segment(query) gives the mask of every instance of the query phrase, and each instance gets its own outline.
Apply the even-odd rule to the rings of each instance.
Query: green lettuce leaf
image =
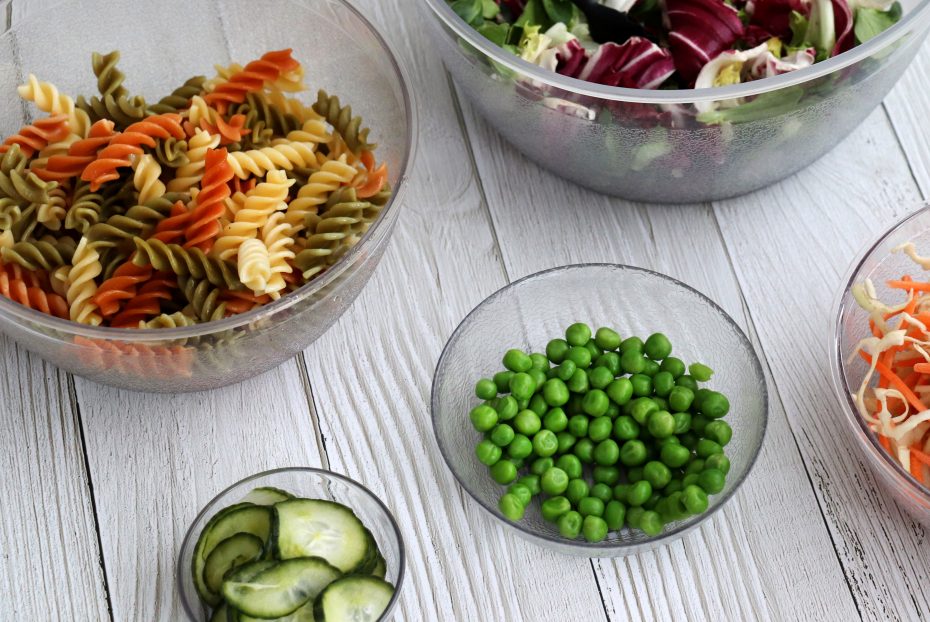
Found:
[[[900,20],[902,13],[902,9],[899,2],[895,2],[888,11],[882,11],[875,9],[863,7],[857,8],[855,12],[854,33],[857,41],[861,44],[877,36],[892,26]]]
[[[484,23],[483,10],[483,0],[456,0],[449,5],[455,13],[470,25],[476,28],[480,26]]]
[[[522,14],[514,24],[521,27],[539,25],[542,30],[546,30],[553,25],[546,12],[541,0],[529,0],[526,5]]]
[[[569,0],[541,0],[546,13],[553,23],[563,23],[569,26],[573,20],[574,14],[574,4]]]

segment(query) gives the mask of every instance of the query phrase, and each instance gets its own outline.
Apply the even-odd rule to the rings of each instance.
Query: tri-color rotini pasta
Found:
[[[142,329],[172,328],[219,320],[272,302],[318,277],[362,238],[390,198],[387,167],[377,164],[368,129],[349,106],[322,90],[303,102],[304,70],[288,49],[269,53],[245,65],[217,66],[215,77],[194,76],[153,104],[125,88],[117,52],[92,56],[98,94],[73,97],[32,75],[17,92],[44,114],[0,144],[0,295],[42,312],[89,325]]]

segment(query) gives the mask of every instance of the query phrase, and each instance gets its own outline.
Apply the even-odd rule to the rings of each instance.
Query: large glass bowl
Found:
[[[903,20],[881,35],[841,55],[797,72],[741,85],[699,90],[641,90],[597,85],[553,73],[515,57],[482,37],[452,11],[446,0],[420,0],[429,10],[430,30],[439,53],[459,87],[481,115],[521,152],[555,174],[597,191],[639,201],[670,202],[698,202],[734,196],[766,186],[804,168],[836,145],[878,105],[908,66],[925,37],[930,17],[930,0],[903,0]],[[712,125],[694,121],[693,112],[736,99],[753,104],[743,106],[738,121]]]
[[[768,420],[768,394],[762,367],[746,335],[718,305],[697,291],[669,277],[640,268],[607,264],[587,264],[562,267],[531,275],[496,292],[474,309],[460,324],[447,343],[436,367],[431,396],[432,422],[441,453],[459,483],[476,502],[519,535],[556,551],[583,556],[620,556],[634,553],[675,540],[707,520],[736,492],[754,465],[762,444]],[[649,537],[639,531],[624,530],[597,544],[562,538],[555,527],[541,518],[538,499],[534,501],[521,522],[510,522],[499,511],[497,502],[506,489],[492,480],[486,467],[475,457],[475,445],[483,438],[471,425],[468,413],[478,402],[473,393],[476,380],[502,370],[501,359],[507,348],[521,348],[528,352],[543,351],[549,340],[562,334],[567,325],[580,321],[596,326],[612,326],[625,337],[663,331],[674,345],[673,355],[687,362],[703,361],[716,371],[708,386],[727,395],[732,405],[726,420],[733,429],[733,438],[725,450],[732,463],[724,491],[711,497],[708,512],[667,526],[659,537]]]
[[[198,539],[207,522],[222,509],[240,502],[249,492],[260,487],[271,487],[284,490],[298,497],[330,500],[349,507],[372,533],[386,562],[387,572],[384,579],[395,586],[395,594],[380,620],[389,620],[399,600],[405,574],[405,551],[401,532],[390,510],[366,487],[340,474],[308,467],[295,467],[268,471],[251,476],[236,483],[220,493],[204,507],[188,529],[180,549],[177,568],[177,583],[180,593],[182,606],[189,622],[208,622],[208,612],[201,602],[194,586],[191,571],[191,562]]]
[[[834,340],[831,349],[831,365],[835,391],[844,412],[846,425],[882,487],[893,495],[905,510],[930,528],[930,489],[920,483],[897,462],[881,445],[878,439],[859,414],[852,397],[859,387],[869,366],[859,357],[850,358],[859,341],[871,335],[868,314],[857,305],[851,293],[852,286],[867,279],[872,280],[879,298],[891,302],[901,300],[901,290],[891,291],[885,283],[906,274],[917,276],[921,269],[902,253],[891,253],[892,249],[911,240],[924,255],[930,248],[930,205],[924,205],[917,211],[885,232],[867,247],[853,263],[844,282],[836,306]]]
[[[384,39],[360,13],[344,0],[228,0],[222,3],[163,0],[156,2],[120,2],[113,0],[72,0],[43,11],[0,35],[0,102],[6,112],[0,118],[0,136],[10,135],[36,116],[34,108],[19,101],[16,88],[30,72],[70,94],[93,93],[97,88],[90,64],[92,51],[120,50],[129,89],[155,101],[195,74],[214,75],[213,65],[247,61],[275,48],[293,47],[295,57],[305,65],[309,92],[300,95],[309,104],[316,100],[316,88],[324,88],[348,103],[364,118],[378,144],[378,158],[388,164],[395,196],[366,236],[330,270],[298,291],[255,311],[216,322],[183,329],[141,331],[88,327],[43,315],[0,297],[0,329],[25,347],[68,371],[106,384],[138,390],[176,392],[208,389],[237,382],[272,368],[310,345],[348,308],[372,274],[385,249],[397,218],[415,142],[415,114],[404,74]],[[178,16],[179,21],[168,23],[165,16]]]

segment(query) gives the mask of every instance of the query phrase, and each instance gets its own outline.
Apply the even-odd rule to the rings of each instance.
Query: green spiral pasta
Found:
[[[57,182],[44,182],[32,172],[28,172],[25,168],[28,159],[22,152],[19,145],[13,144],[0,161],[0,197],[5,197],[16,201],[22,210],[31,203],[42,204],[48,203],[49,199],[48,192],[58,186]]]
[[[22,209],[19,202],[8,197],[0,197],[0,230],[9,230],[15,222],[19,220],[22,214]]]
[[[263,128],[269,128],[277,135],[286,135],[301,128],[302,124],[301,120],[295,115],[285,112],[280,108],[271,104],[262,93],[249,93],[243,103],[231,106],[230,114],[244,114],[246,118],[246,126],[252,128],[254,124],[261,122]]]
[[[178,283],[186,299],[190,304],[199,320],[203,322],[216,321],[224,318],[226,314],[226,304],[220,300],[220,291],[209,282],[188,277],[179,277]]]
[[[113,246],[125,240],[131,240],[136,237],[149,235],[156,225],[170,214],[171,209],[175,202],[184,196],[178,193],[169,193],[144,205],[137,205],[131,208],[124,214],[113,215],[104,222],[98,223],[90,227],[85,234],[89,241],[97,247]]]
[[[38,226],[38,204],[30,204],[12,224],[9,229],[15,242],[27,240],[33,235]]]
[[[82,96],[77,98],[76,107],[86,113],[92,123],[102,119],[111,119],[115,124],[117,129],[121,130],[143,119],[148,115],[146,100],[141,96],[122,96],[116,97],[108,95],[103,97],[95,96],[88,100]]]
[[[65,237],[57,239],[54,243],[45,240],[16,242],[12,247],[0,249],[0,256],[4,263],[15,263],[29,270],[52,270],[63,265],[70,264],[77,244],[72,238]]]
[[[75,230],[83,234],[92,226],[98,223],[101,219],[104,198],[102,194],[91,192],[88,182],[78,181],[72,196],[72,202],[65,217],[65,229]]]
[[[138,266],[152,265],[156,270],[172,272],[181,277],[190,276],[196,279],[204,279],[216,286],[234,290],[242,288],[235,265],[219,259],[207,256],[204,252],[196,248],[187,249],[175,244],[167,244],[155,239],[145,240],[138,237],[134,238],[136,251],[133,261]]]
[[[140,323],[140,328],[147,329],[176,328],[192,326],[197,324],[197,320],[180,312],[176,312],[171,314],[162,314],[146,322]]]
[[[108,218],[117,214],[124,214],[132,207],[138,204],[136,200],[138,194],[135,187],[134,171],[127,169],[125,173],[121,176],[119,181],[113,182],[102,187],[99,191],[103,196],[102,209],[102,214],[103,218]]]
[[[188,142],[171,137],[163,140],[159,140],[156,146],[154,154],[159,163],[163,166],[176,169],[188,165],[190,160],[187,154],[188,148]]]
[[[104,281],[112,277],[114,273],[119,267],[125,263],[130,254],[124,249],[114,246],[104,248],[102,244],[99,253],[99,262],[101,266],[101,276]]]
[[[363,122],[360,116],[352,117],[352,108],[348,105],[342,106],[338,97],[329,95],[326,91],[321,89],[318,94],[318,99],[312,109],[327,120],[341,136],[351,151],[357,155],[362,151],[375,149],[376,145],[368,142],[369,129],[362,127]]]
[[[200,94],[203,90],[203,86],[206,79],[204,76],[196,76],[189,79],[182,85],[173,91],[171,94],[164,97],[149,108],[150,113],[155,114],[176,113],[188,107],[193,96]]]
[[[120,59],[120,54],[117,50],[104,55],[96,52],[92,53],[92,67],[98,83],[98,89],[102,97],[106,97],[110,96],[115,98],[128,95],[127,90],[122,86],[125,79],[125,74],[118,69],[117,65]]]

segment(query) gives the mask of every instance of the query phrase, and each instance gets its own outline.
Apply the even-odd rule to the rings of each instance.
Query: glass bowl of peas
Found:
[[[446,344],[434,376],[431,403],[434,431],[444,459],[461,486],[482,507],[525,538],[564,553],[594,557],[627,555],[674,540],[704,522],[736,492],[757,460],[767,426],[768,396],[764,372],[751,344],[737,324],[712,300],[677,280],[645,269],[613,264],[588,264],[559,267],[526,277],[492,294],[465,318]]]

